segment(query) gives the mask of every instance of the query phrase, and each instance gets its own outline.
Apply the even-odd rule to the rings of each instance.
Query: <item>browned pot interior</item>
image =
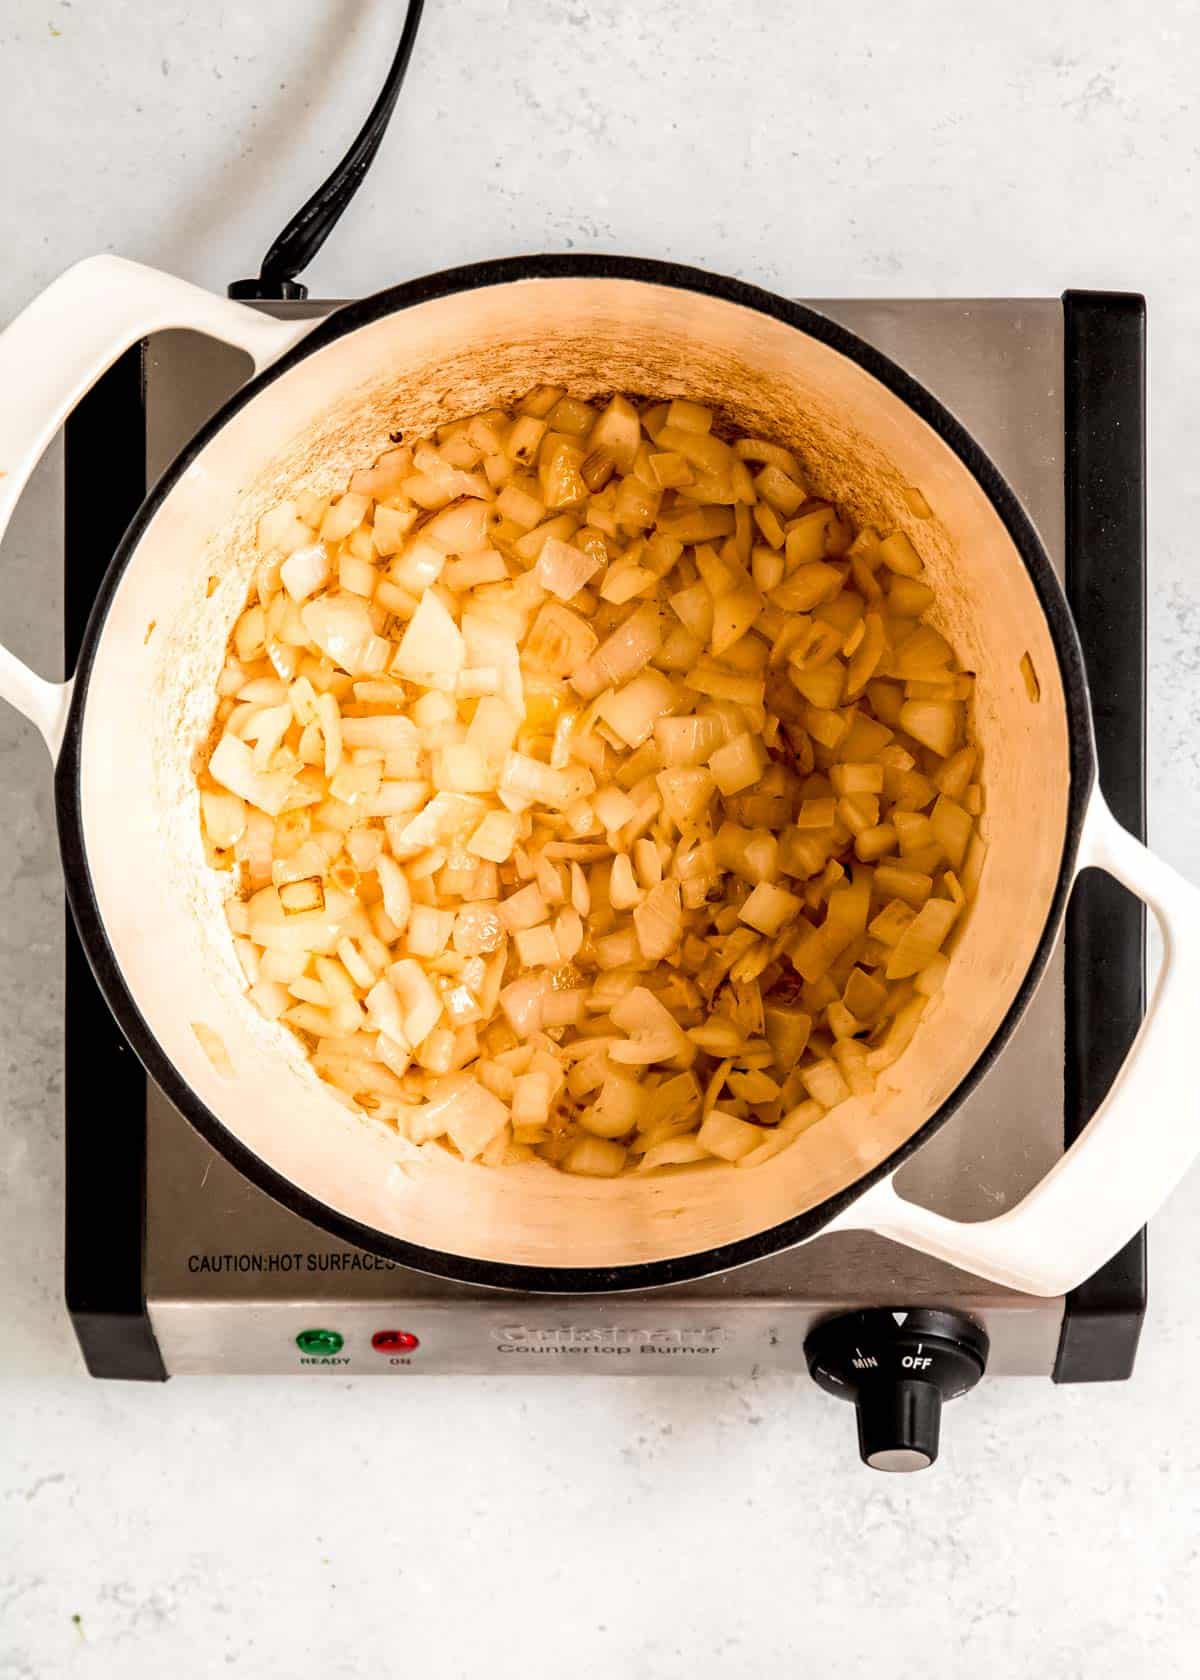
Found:
[[[1002,520],[964,463],[906,403],[848,356],[785,321],[720,296],[632,279],[562,277],[511,281],[433,297],[333,338],[253,394],[187,465],[140,539],[111,604],[88,687],[83,738],[82,810],[86,852],[103,927],[173,1095],[250,1171],[263,1162],[321,1218],[331,1209],[379,1238],[507,1266],[616,1268],[701,1253],[765,1232],[843,1191],[908,1140],[951,1096],[999,1028],[1031,963],[1050,910],[1064,849],[1069,778],[1066,704],[1051,634],[1026,569]],[[190,754],[207,729],[225,641],[248,588],[257,515],[294,487],[333,490],[387,447],[390,431],[417,436],[443,421],[507,402],[542,381],[588,396],[615,390],[713,404],[732,425],[782,441],[798,452],[815,491],[844,505],[859,523],[906,531],[924,559],[939,602],[934,619],[978,680],[974,725],[983,756],[988,854],[976,900],[956,939],[947,986],[871,1101],[845,1104],[768,1164],[748,1172],[717,1164],[607,1182],[568,1177],[541,1163],[495,1171],[463,1164],[434,1149],[415,1159],[393,1137],[343,1111],[311,1073],[290,1033],[262,1022],[244,998],[219,904],[223,883],[203,866]],[[199,1022],[224,1046],[214,1063],[195,1035]]]

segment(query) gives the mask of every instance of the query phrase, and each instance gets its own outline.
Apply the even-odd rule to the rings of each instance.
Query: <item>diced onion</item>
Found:
[[[300,617],[309,640],[336,665],[351,674],[363,675],[382,670],[390,651],[389,645],[376,635],[366,603],[359,596],[343,591],[309,600],[300,610]]]
[[[552,538],[543,545],[534,571],[538,582],[561,601],[571,601],[600,569],[599,561],[566,542]]]
[[[436,593],[430,589],[424,595],[400,642],[392,662],[392,669],[412,681],[441,689],[453,690],[455,677],[465,663],[465,647],[462,634]]]
[[[280,580],[293,600],[302,602],[325,586],[330,574],[329,552],[324,543],[318,543],[293,551],[280,567]]]
[[[293,772],[290,768],[265,772],[255,770],[252,749],[232,735],[224,734],[214,751],[208,765],[209,774],[219,784],[270,816],[278,816],[286,803],[293,779]]]
[[[515,405],[447,423],[355,472],[341,496],[300,489],[261,518],[252,596],[235,622],[216,692],[215,744],[198,776],[205,856],[232,883],[226,918],[252,1006],[303,1037],[314,1070],[340,1102],[393,1129],[408,1155],[439,1148],[487,1168],[534,1158],[582,1177],[766,1165],[849,1097],[870,1103],[876,1077],[899,1060],[953,973],[953,937],[985,870],[979,754],[970,734],[975,677],[958,669],[921,556],[904,530],[856,530],[782,443],[721,433],[714,410],[685,396],[638,404],[618,395],[597,406],[545,385]],[[921,492],[905,488],[911,518],[929,515]]]

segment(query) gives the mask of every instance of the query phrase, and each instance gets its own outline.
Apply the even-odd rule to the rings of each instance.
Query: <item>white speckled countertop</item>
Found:
[[[1089,1389],[997,1381],[951,1414],[935,1472],[887,1479],[857,1469],[848,1415],[802,1381],[430,1379],[399,1394],[390,1384],[179,1380],[163,1388],[96,1384],[85,1378],[61,1301],[61,883],[52,842],[49,771],[31,729],[0,714],[0,1348],[0,1675],[7,1680],[355,1676],[406,1669],[430,1680],[461,1676],[757,1677],[795,1672],[1120,1680],[1193,1674],[1200,1619],[1200,1449],[1192,1422],[1200,1337],[1191,1306],[1200,1256],[1200,1173],[1154,1225],[1152,1310],[1132,1383]],[[1168,859],[1200,876],[1200,476],[1196,65],[1200,12],[1190,4],[1024,0],[988,9],[938,0],[859,4],[430,0],[408,92],[373,176],[309,278],[315,295],[350,295],[451,262],[538,248],[631,252],[690,260],[796,295],[1057,293],[1068,285],[1145,290],[1152,319],[1152,835]],[[107,248],[216,287],[247,271],[355,129],[393,47],[396,7],[368,0],[157,0],[11,0],[0,8],[0,92],[10,160],[1,201],[0,320],[9,317],[71,260]],[[0,569],[3,640],[52,671],[57,656],[60,463],[52,455],[22,507]]]

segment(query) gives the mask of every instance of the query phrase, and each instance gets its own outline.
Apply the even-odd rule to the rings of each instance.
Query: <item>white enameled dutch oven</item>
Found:
[[[433,1273],[504,1287],[568,1293],[642,1287],[714,1273],[837,1229],[870,1229],[1017,1289],[1054,1295],[1080,1283],[1154,1212],[1197,1154],[1190,1037],[1200,980],[1200,894],[1114,823],[1096,785],[1089,702],[1074,625],[1040,540],[999,473],[940,404],[887,359],[821,315],[740,283],[653,261],[543,256],[469,267],[396,287],[313,323],[281,322],[137,265],[101,256],[63,275],[0,336],[0,532],[47,442],[86,389],[125,348],[157,329],[185,326],[244,348],[257,369],[149,494],[111,563],[71,682],[49,683],[0,650],[0,692],[38,725],[56,762],[58,822],[69,896],[86,950],[123,1030],[153,1076],[197,1129],[253,1182],[309,1219],[366,1249]],[[908,530],[927,561],[944,630],[978,680],[975,725],[985,768],[987,861],[940,999],[871,1102],[846,1104],[764,1167],[743,1173],[722,1166],[608,1181],[572,1178],[539,1163],[493,1171],[436,1152],[397,1165],[397,1142],[340,1107],[307,1067],[300,1044],[247,1003],[220,906],[224,881],[204,865],[190,758],[208,732],[227,635],[249,588],[257,517],[296,485],[332,492],[400,430],[410,434],[511,399],[540,381],[593,393],[685,394],[797,450],[817,491],[844,503],[859,522]],[[1104,868],[1150,904],[1164,932],[1165,964],[1147,1021],[1107,1100],[1070,1151],[1018,1207],[988,1222],[959,1224],[898,1197],[891,1177],[986,1074],[1040,981],[1079,871]],[[920,489],[934,517],[916,520],[905,490]]]

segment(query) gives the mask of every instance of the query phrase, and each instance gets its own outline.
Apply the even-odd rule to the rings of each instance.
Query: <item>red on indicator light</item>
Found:
[[[399,1330],[381,1330],[372,1336],[372,1347],[378,1351],[389,1353],[407,1353],[416,1349],[420,1346],[419,1338],[410,1332]]]

